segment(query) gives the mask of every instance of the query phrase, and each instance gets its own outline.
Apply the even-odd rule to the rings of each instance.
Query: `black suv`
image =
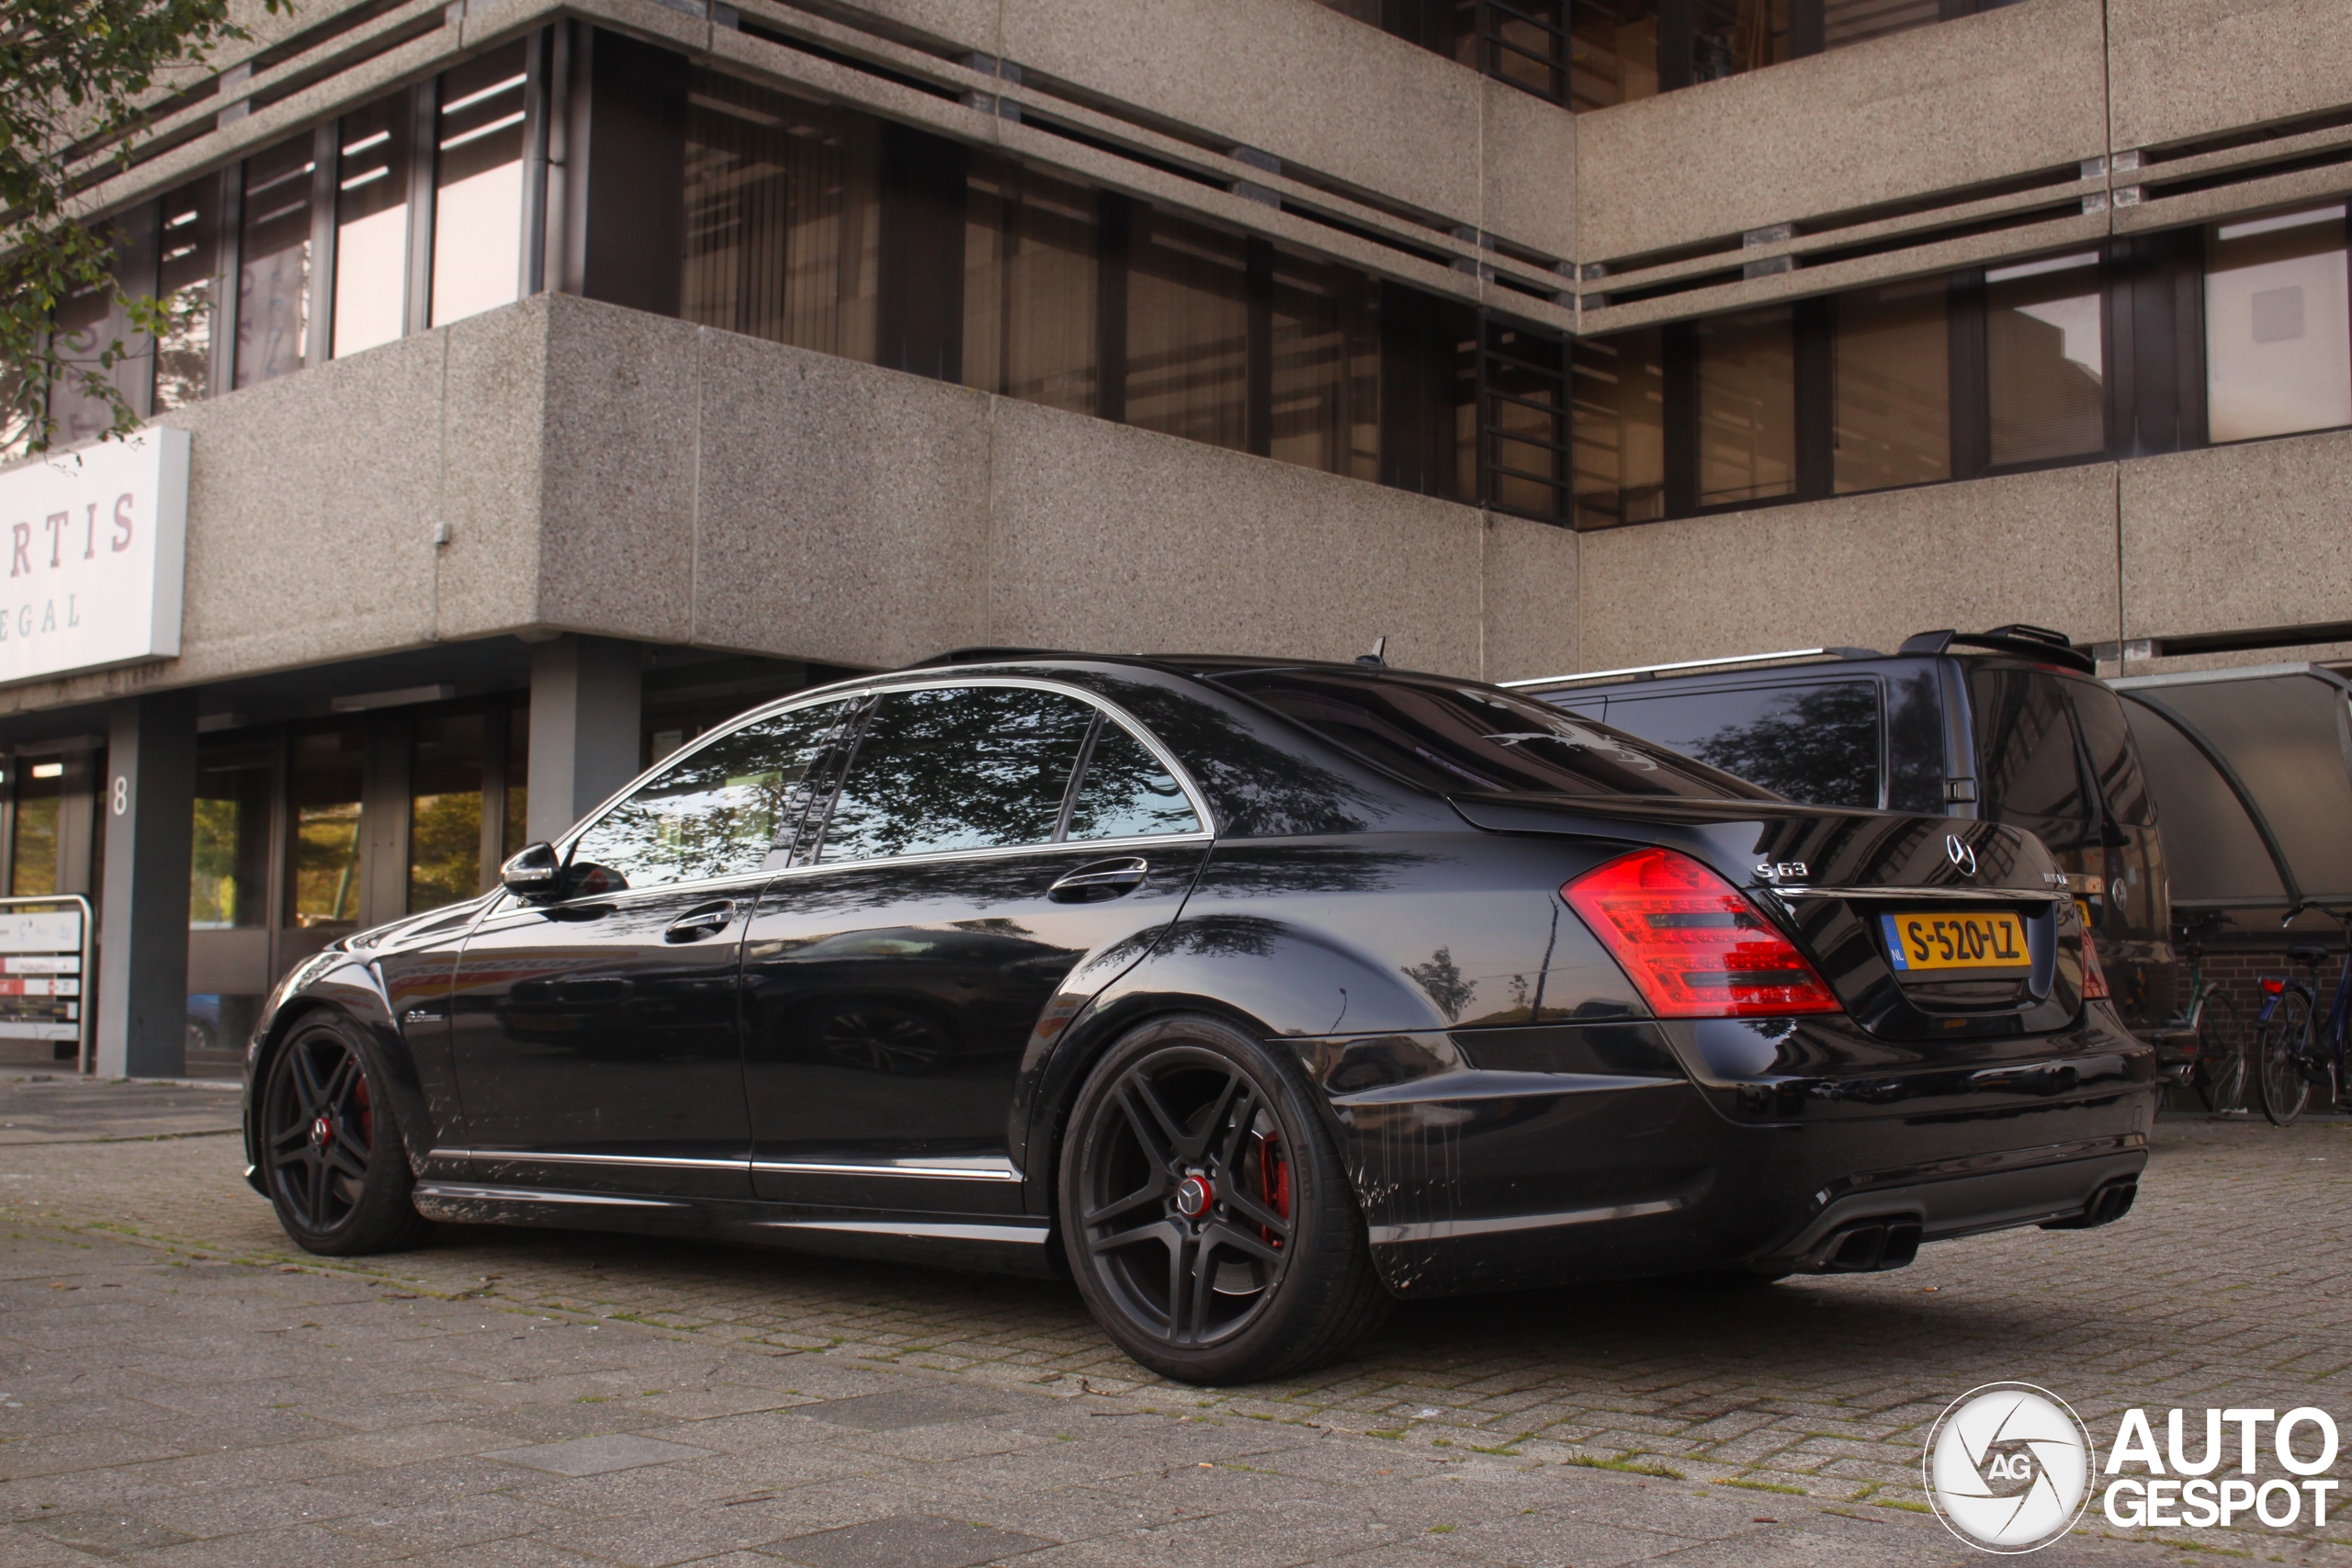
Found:
[[[1976,818],[2029,829],[2041,839],[2066,872],[2125,1021],[2175,1055],[2194,1052],[2194,1041],[2160,1039],[2172,955],[2164,861],[2154,804],[2119,697],[2094,678],[2095,662],[2059,632],[2015,624],[1977,634],[1937,630],[1910,637],[1892,655],[1859,648],[1824,649],[1508,683],[1612,728],[1671,748],[1804,804]]]

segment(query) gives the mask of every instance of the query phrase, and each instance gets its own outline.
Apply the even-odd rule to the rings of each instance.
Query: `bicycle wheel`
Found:
[[[2199,1055],[2196,1069],[2197,1088],[2209,1111],[2218,1115],[2243,1110],[2247,1066],[2244,1027],[2235,1005],[2227,995],[2216,990],[2206,998],[2198,1024]]]
[[[2311,1087],[2302,1071],[2302,1058],[2307,1050],[2311,1027],[2311,1003],[2299,990],[2283,991],[2259,1034],[2254,1065],[2265,1115],[2275,1126],[2287,1126],[2301,1115],[2308,1101]]]

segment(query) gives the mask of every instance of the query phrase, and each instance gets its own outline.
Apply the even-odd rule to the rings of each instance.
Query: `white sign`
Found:
[[[178,655],[180,641],[190,434],[182,430],[148,428],[128,441],[107,441],[0,473],[0,553],[7,562],[0,582],[0,684]]]
[[[76,953],[76,963],[61,972],[31,968],[25,959],[9,959],[6,966],[6,973],[74,972],[78,969],[78,953],[82,942],[81,916],[77,908],[54,912],[27,913],[11,912],[0,916],[0,953]]]

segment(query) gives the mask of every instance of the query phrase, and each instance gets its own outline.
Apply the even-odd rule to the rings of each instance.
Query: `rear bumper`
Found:
[[[2105,1021],[2088,1017],[2077,1028],[1961,1061],[1895,1063],[1842,1019],[1782,1032],[1776,1043],[1821,1072],[1789,1074],[1789,1062],[1758,1060],[1738,1078],[1723,1075],[1670,1027],[1647,1023],[1671,1068],[1621,1075],[1454,1069],[1330,1097],[1379,1269],[1393,1293],[1415,1297],[1725,1269],[1772,1273],[1839,1267],[1833,1256],[1853,1226],[1893,1225],[1883,1267],[1907,1260],[1909,1246],[2022,1226],[2098,1224],[2120,1215],[2144,1162],[2158,1091],[2154,1052]],[[1424,1043],[1423,1058],[1476,1063],[1481,1040],[1467,1030]],[[1577,1026],[1562,1026],[1564,1059],[1589,1060],[1592,1053],[1571,1048]],[[1307,1054],[1311,1065],[1334,1059],[1328,1041]],[[1529,1031],[1519,1031],[1512,1057],[1525,1064]],[[1417,1053],[1388,1048],[1387,1060],[1408,1062]],[[1837,1060],[1844,1033],[1853,1059]]]

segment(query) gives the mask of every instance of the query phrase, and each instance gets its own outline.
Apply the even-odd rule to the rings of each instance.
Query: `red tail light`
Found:
[[[2109,998],[2110,992],[2097,953],[2092,933],[2086,928],[2082,937],[2083,964],[2084,967],[2083,995],[2086,999],[2102,999]]]
[[[2263,992],[2271,996],[2278,996],[2282,994],[2285,983],[2284,977],[2261,977],[2258,983]]]
[[[1562,887],[1562,896],[1608,947],[1657,1015],[1674,1018],[1735,1017],[1842,1011],[1835,996],[1802,954],[1739,891],[1700,863],[1681,853],[1653,848],[1631,852],[1598,867]]]

